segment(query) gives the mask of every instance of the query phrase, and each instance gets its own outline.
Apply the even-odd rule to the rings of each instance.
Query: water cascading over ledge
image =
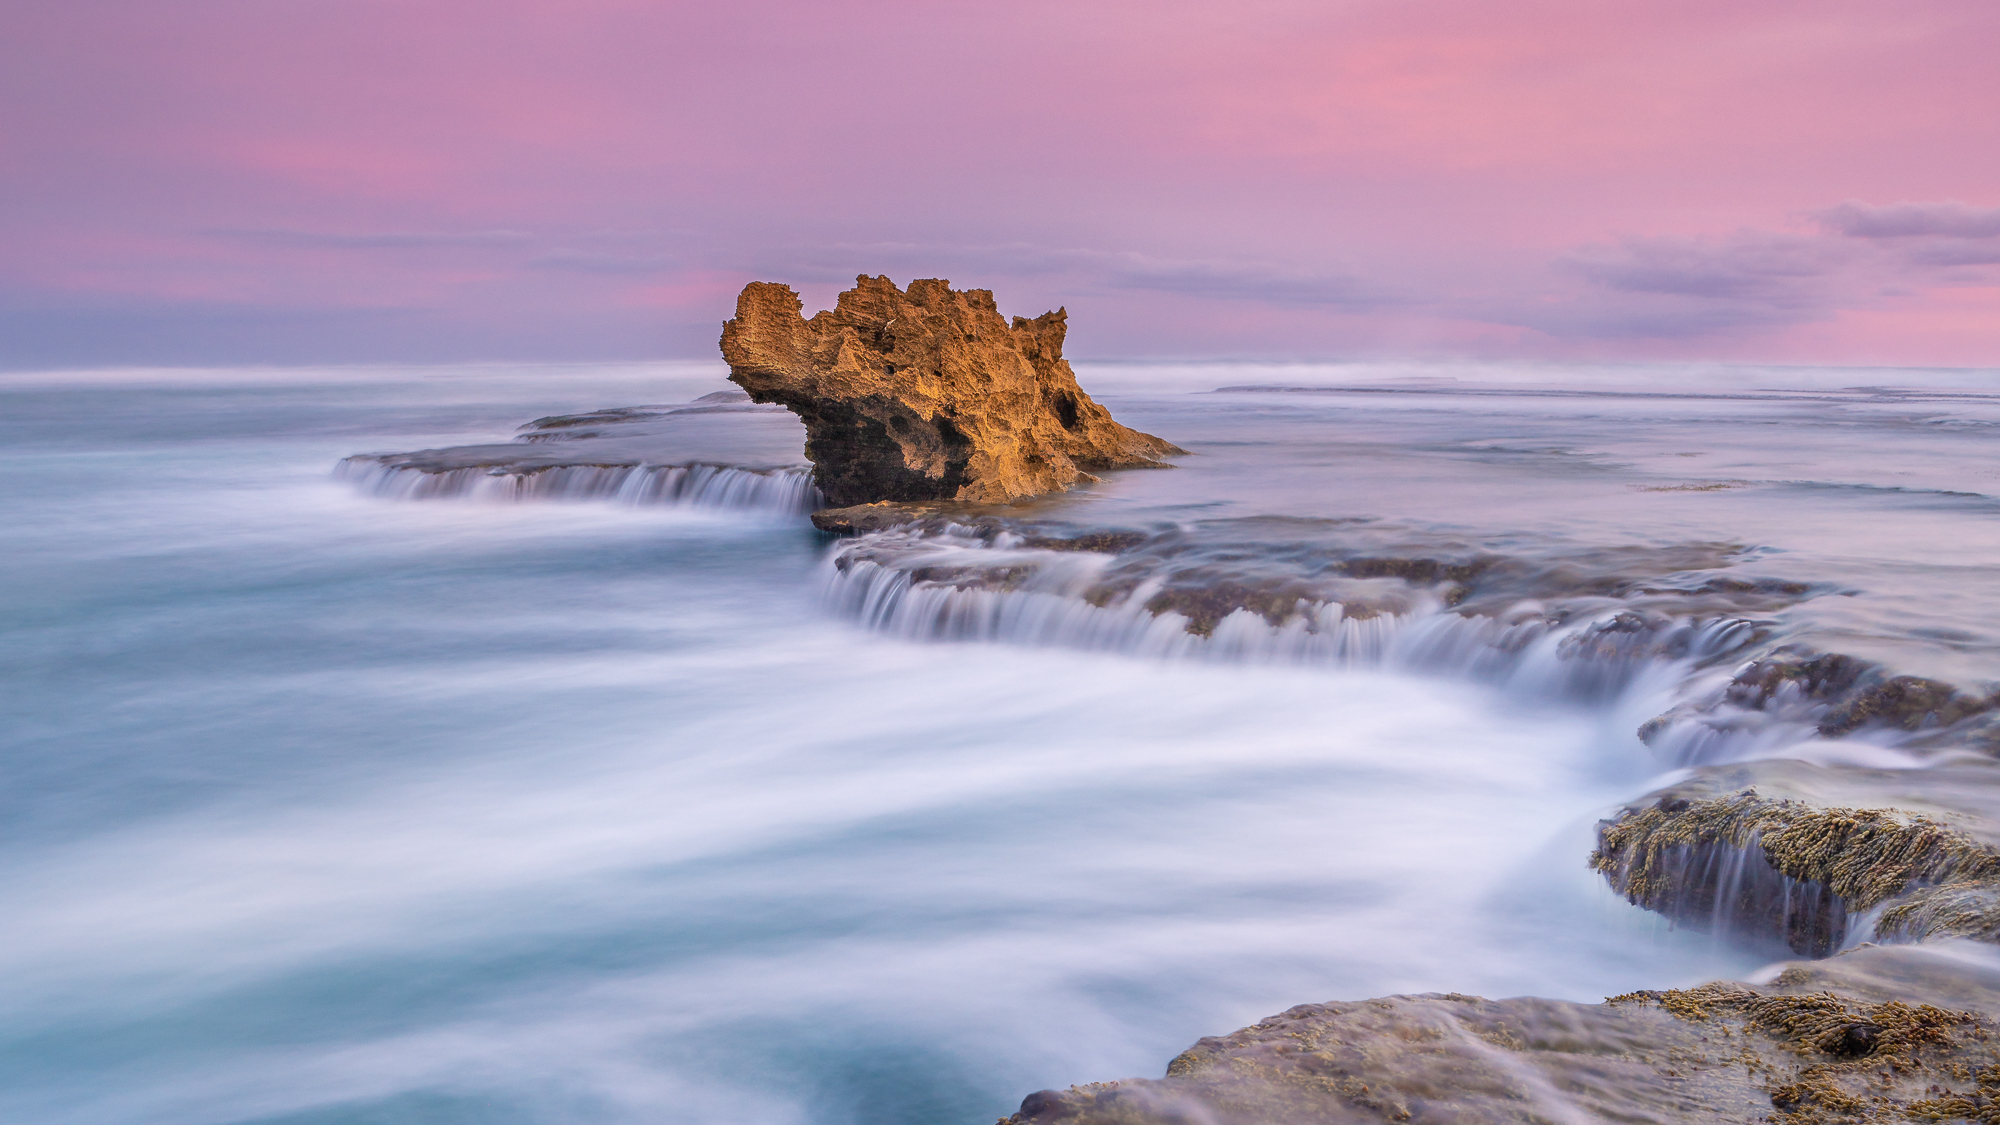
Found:
[[[541,417],[524,424],[510,441],[393,453],[357,454],[338,463],[334,474],[369,494],[401,500],[460,499],[506,502],[537,501],[602,501],[638,505],[663,505],[803,517],[823,505],[822,497],[800,455],[804,428],[783,408],[753,404],[743,392],[731,390],[708,393],[688,403],[608,408],[578,414]]]
[[[342,460],[335,475],[376,496],[410,500],[453,498],[490,501],[592,500],[639,505],[666,505],[804,516],[821,504],[809,468],[750,469],[714,464],[652,465],[606,465],[572,464],[520,468],[477,466],[458,468],[429,468],[397,463],[393,457],[362,455]]]
[[[1260,545],[1231,538],[1232,526],[1152,534],[1097,532],[1066,538],[950,524],[866,534],[835,546],[823,567],[824,595],[830,608],[877,631],[920,641],[978,641],[1038,645],[1166,658],[1397,669],[1494,683],[1531,696],[1609,701],[1652,670],[1677,680],[1689,666],[1713,663],[1762,639],[1760,627],[1738,615],[1693,616],[1623,608],[1631,603],[1599,597],[1565,608],[1527,598],[1544,572],[1486,557],[1469,562],[1366,554],[1354,543],[1342,558],[1330,546]],[[1563,565],[1546,569],[1568,581],[1573,568]]]

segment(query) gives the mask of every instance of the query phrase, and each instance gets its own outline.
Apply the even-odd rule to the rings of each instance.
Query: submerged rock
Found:
[[[1842,654],[1817,655],[1790,650],[1753,662],[1733,679],[1726,698],[1739,705],[1763,707],[1787,691],[1806,701],[1826,706],[1816,726],[1822,735],[1844,735],[1873,724],[1908,731],[1951,725],[2000,706],[2000,696],[1981,696],[1940,681],[1907,675],[1894,676],[1881,666]]]
[[[1828,962],[1786,967],[1768,987],[1719,982],[1692,989],[1634,992],[1596,1005],[1530,998],[1495,1001],[1455,994],[1400,996],[1357,1002],[1301,1005],[1229,1035],[1204,1039],[1172,1061],[1163,1079],[1130,1079],[1031,1093],[1005,1125],[1261,1125],[1399,1122],[1484,1125],[1607,1121],[1675,1123],[1983,1120],[2000,1088],[2000,1045],[1989,1037],[2000,1002],[2000,962],[1948,948],[1863,949]]]
[[[758,282],[745,287],[720,342],[732,379],[760,403],[781,403],[807,425],[807,452],[821,490],[834,507],[885,501],[945,500],[1002,502],[1061,490],[1091,477],[1088,470],[1165,467],[1162,457],[1185,452],[1162,439],[1127,429],[1082,391],[1061,351],[1067,326],[1065,310],[1006,322],[986,290],[955,291],[943,280],[913,280],[906,293],[887,278],[862,276],[831,310],[803,319],[801,300],[788,286]]]

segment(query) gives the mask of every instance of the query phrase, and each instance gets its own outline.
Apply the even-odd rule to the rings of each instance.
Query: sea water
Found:
[[[1693,668],[1664,659],[1585,694],[1421,661],[1271,661],[1020,636],[885,629],[842,602],[827,541],[790,511],[651,503],[396,499],[334,478],[347,454],[500,440],[534,416],[693,398],[726,386],[713,363],[614,366],[118,371],[0,375],[4,523],[0,864],[0,1120],[28,1123],[984,1123],[1035,1089],[1160,1071],[1184,1047],[1298,1003],[1427,990],[1576,999],[1747,973],[1770,955],[1672,927],[1618,899],[1585,867],[1596,820],[1673,774],[1633,732],[1676,700]],[[1175,471],[1123,473],[1064,500],[1068,517],[1124,526],[1282,517],[1517,553],[1724,543],[1744,572],[1815,584],[1818,595],[1761,622],[1826,647],[1972,683],[2000,667],[1993,373],[1682,368],[1097,366],[1081,374],[1120,419],[1190,449]],[[1871,763],[1924,764],[1885,742]]]

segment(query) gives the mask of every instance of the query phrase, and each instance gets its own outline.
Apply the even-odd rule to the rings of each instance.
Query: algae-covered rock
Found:
[[[1692,989],[1636,992],[1597,1005],[1528,998],[1495,1001],[1454,994],[1391,997],[1360,1002],[1301,1005],[1229,1035],[1204,1039],[1172,1061],[1163,1079],[1130,1079],[1031,1093],[1008,1125],[1262,1125],[1400,1122],[1470,1125],[1589,1122],[1709,1123],[1943,1120],[1977,1114],[2000,1086],[2000,1045],[1989,1037],[2000,1002],[2000,959],[1948,946],[1863,949],[1829,961],[1783,968],[1767,986],[1719,982]]]
[[[1090,478],[1088,470],[1166,466],[1161,457],[1184,452],[1164,440],[1126,428],[1082,391],[1061,352],[1066,332],[1065,310],[1006,321],[988,290],[953,291],[945,280],[917,280],[904,292],[886,277],[862,276],[833,309],[804,319],[800,298],[788,286],[752,282],[740,294],[735,318],[726,323],[720,345],[734,380],[759,403],[781,403],[807,425],[807,453],[828,503],[837,507],[881,501],[950,500],[996,502],[1058,491]]]
[[[1689,925],[1739,936],[1781,941],[1796,953],[1822,957],[1855,940],[1963,936],[1991,940],[2000,934],[2000,825],[1991,813],[2000,799],[2000,771],[1988,763],[1965,762],[1922,770],[1830,770],[1800,762],[1771,761],[1711,770],[1633,803],[1599,826],[1598,846],[1589,861],[1629,901]],[[1852,933],[1856,921],[1881,906],[1872,932]]]

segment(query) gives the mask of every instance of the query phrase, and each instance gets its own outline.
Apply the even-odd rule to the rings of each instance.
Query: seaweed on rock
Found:
[[[2000,944],[2000,886],[1987,882],[1966,881],[1919,888],[1908,893],[1882,912],[1876,923],[1877,935],[1907,940],[1953,936]]]
[[[1729,983],[1712,983],[1695,989],[1638,992],[1608,999],[1606,1004],[1655,1003],[1682,1020],[1710,1024],[1734,1017],[1802,1059],[1792,1073],[1772,1073],[1769,1083],[1771,1105],[1781,1112],[1773,1120],[1788,1125],[1897,1119],[1939,1099],[1924,1097],[1899,1106],[1881,1088],[1895,1085],[1892,1076],[1912,1076],[1928,1070],[1926,1063],[1939,1055],[1982,1051],[1989,1037],[1975,1013],[1895,1000],[1870,1005],[1828,991],[1772,995]],[[1940,1077],[1969,1070],[1962,1061],[1938,1068]]]
[[[1589,860],[1628,901],[1684,922],[1757,937],[1778,938],[1797,953],[1824,957],[1844,944],[1852,917],[1888,902],[1881,929],[1912,940],[1937,935],[1987,936],[1997,929],[1967,920],[1970,887],[2000,887],[2000,853],[1962,831],[1926,817],[1890,809],[1825,808],[1797,801],[1763,799],[1753,791],[1707,801],[1668,796],[1647,807],[1631,808],[1599,826],[1599,843]],[[1937,893],[1947,886],[1961,888],[1948,897]]]

